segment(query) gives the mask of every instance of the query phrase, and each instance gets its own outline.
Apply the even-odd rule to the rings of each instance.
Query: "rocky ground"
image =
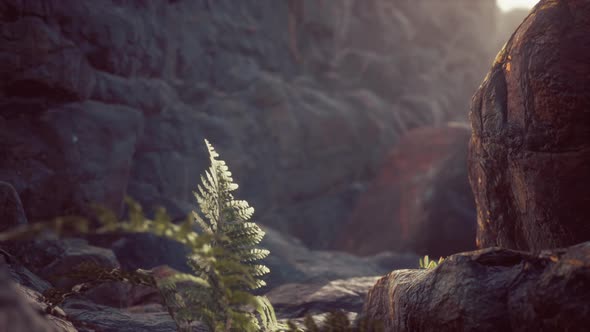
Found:
[[[94,245],[89,242],[97,239],[41,237],[31,240],[4,242],[0,251],[0,315],[0,331],[22,332],[51,331],[176,331],[176,326],[156,289],[127,282],[105,281],[73,296],[68,297],[57,307],[49,309],[46,291],[55,288],[69,290],[85,282],[84,278],[67,275],[82,263],[91,262],[108,269],[117,268],[133,270],[132,262],[138,265],[135,252],[119,251]],[[414,254],[397,254],[386,252],[371,257],[358,257],[344,252],[311,250],[306,247],[297,239],[266,228],[266,235],[262,245],[273,253],[263,262],[273,271],[267,279],[268,286],[263,290],[275,306],[278,319],[302,323],[304,316],[311,315],[320,323],[328,312],[345,310],[353,320],[361,309],[366,294],[380,276],[393,269],[417,267],[418,257]],[[26,221],[20,201],[13,188],[7,184],[0,182],[0,194],[4,199],[0,203],[3,207],[5,225],[11,227],[21,225],[22,219]],[[172,255],[162,255],[160,259],[169,260]],[[194,331],[204,331],[203,327],[196,325]],[[173,257],[176,262],[184,261],[183,257]],[[158,240],[155,244],[173,244]],[[158,262],[146,260],[144,252],[144,261],[153,264]],[[125,238],[121,240],[133,241],[133,237]],[[154,269],[168,268],[164,265]]]

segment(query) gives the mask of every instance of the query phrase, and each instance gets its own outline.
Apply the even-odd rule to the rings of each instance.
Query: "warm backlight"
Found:
[[[497,0],[498,5],[502,11],[509,11],[513,9],[529,9],[533,7],[538,1],[539,0]]]

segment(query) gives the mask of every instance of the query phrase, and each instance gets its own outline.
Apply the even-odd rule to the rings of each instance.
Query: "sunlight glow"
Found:
[[[539,1],[537,0],[497,0],[497,4],[499,8],[503,11],[509,11],[513,9],[530,9]]]

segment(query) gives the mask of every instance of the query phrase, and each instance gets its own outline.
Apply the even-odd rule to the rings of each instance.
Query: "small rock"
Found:
[[[12,185],[8,183],[0,181],[0,232],[5,231],[11,228],[22,225],[27,224],[27,219],[20,199],[18,194]]]
[[[278,317],[285,319],[300,318],[309,314],[312,315],[326,313],[341,310],[354,313],[359,313],[362,307],[364,299],[369,290],[380,277],[360,277],[341,280],[336,280],[326,283],[286,284],[278,287],[269,292],[267,296],[273,305]]]

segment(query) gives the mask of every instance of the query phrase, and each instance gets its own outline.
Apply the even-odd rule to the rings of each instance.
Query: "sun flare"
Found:
[[[499,8],[503,11],[509,11],[515,9],[530,9],[539,1],[537,0],[497,0],[497,4]]]

